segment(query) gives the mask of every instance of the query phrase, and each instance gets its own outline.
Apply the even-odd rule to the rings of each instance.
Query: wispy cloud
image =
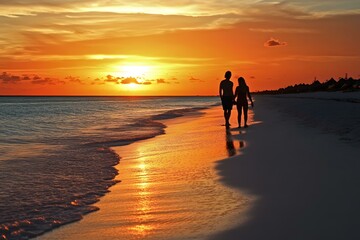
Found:
[[[332,63],[330,62],[336,63],[347,62],[360,63],[360,56],[355,56],[327,55],[316,55],[318,56],[313,55],[309,55],[305,56],[301,55],[290,55],[292,56],[288,56],[279,58],[273,58],[272,57],[271,62],[282,62],[295,61],[302,62],[323,63]],[[269,59],[264,59],[261,61],[265,62],[269,61]]]
[[[297,28],[266,28],[268,29],[262,28],[250,28],[249,30],[254,32],[267,33],[310,33],[308,34],[317,32],[316,31],[312,29],[308,29],[304,28],[303,29]]]
[[[285,8],[289,6],[293,8],[300,8],[312,11],[349,10],[360,7],[358,0],[336,1],[326,1],[318,0],[308,1],[286,0],[280,2],[272,1],[262,1],[244,0],[240,1],[228,0],[218,1],[212,0],[206,1],[196,0],[184,2],[183,0],[174,0],[170,1],[158,0],[138,0],[127,2],[125,5],[123,0],[115,0],[111,1],[105,0],[94,0],[90,3],[86,0],[62,1],[64,0],[45,0],[41,1],[31,0],[26,1],[18,0],[2,0],[1,5],[1,9],[14,11],[7,11],[7,16],[11,13],[15,16],[23,14],[35,14],[43,12],[54,12],[58,13],[71,12],[104,12],[127,13],[140,13],[170,15],[209,15],[221,13],[235,13],[233,12],[242,13],[244,8],[251,6],[274,6],[279,5]]]
[[[319,18],[320,12],[334,11],[329,16],[334,16],[337,10],[343,15],[345,10],[352,14],[360,9],[360,4],[355,1],[337,2],[332,1],[326,2],[317,0],[303,2],[290,0],[278,2],[258,1],[235,1],[231,0],[217,1],[192,1],[186,4],[179,0],[173,1],[154,0],[144,1],[134,1],[124,6],[123,1],[113,1],[97,0],[90,3],[84,0],[70,1],[61,1],[57,0],[49,1],[40,1],[30,0],[25,2],[18,0],[3,0],[0,4],[0,16],[12,14],[18,18],[1,17],[0,31],[4,33],[2,37],[5,45],[14,47],[16,45],[24,50],[31,50],[30,54],[39,52],[38,45],[44,48],[48,45],[62,45],[69,42],[84,42],[90,40],[116,39],[117,38],[152,35],[183,30],[222,29],[236,26],[238,23],[247,22],[259,23],[268,21],[273,22],[278,20],[289,23],[281,27],[255,26],[250,28],[250,31],[268,33],[310,33],[317,30],[303,27],[312,25],[309,23],[303,26],[283,27],[294,24],[293,19],[306,18]],[[12,49],[2,50],[2,52],[17,56]],[[167,12],[163,9],[179,9],[177,13]],[[86,49],[78,49],[85,55]],[[121,54],[121,48],[116,52]],[[146,13],[145,9],[152,10]]]

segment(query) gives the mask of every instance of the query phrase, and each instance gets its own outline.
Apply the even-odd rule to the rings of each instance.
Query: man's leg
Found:
[[[225,110],[224,111],[225,121],[226,121],[225,125],[228,126],[230,125],[229,122],[231,111],[232,110],[227,109]]]
[[[229,108],[228,113],[228,119],[227,120],[229,126],[230,124],[230,122],[229,122],[231,114],[231,110]]]

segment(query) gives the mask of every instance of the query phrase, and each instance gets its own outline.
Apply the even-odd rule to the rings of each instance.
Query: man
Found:
[[[227,71],[225,74],[225,79],[221,81],[219,89],[219,95],[221,99],[224,112],[225,124],[226,128],[229,128],[230,124],[229,121],[233,104],[233,82],[230,81],[231,75],[232,75],[230,71]]]

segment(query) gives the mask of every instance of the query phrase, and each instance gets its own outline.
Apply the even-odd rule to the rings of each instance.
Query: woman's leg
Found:
[[[241,105],[237,105],[238,117],[238,126],[240,129],[241,125],[241,120],[242,110],[242,106]]]
[[[244,116],[244,127],[247,127],[247,123],[248,113],[248,105],[247,104],[243,106]]]

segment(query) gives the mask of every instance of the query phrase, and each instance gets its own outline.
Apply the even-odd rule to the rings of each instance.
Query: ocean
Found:
[[[136,141],[153,137],[160,134],[164,134],[166,126],[160,120],[173,118],[189,114],[198,114],[200,110],[218,104],[220,99],[213,97],[0,97],[0,179],[1,183],[0,194],[0,237],[14,239],[26,239],[40,235],[45,232],[65,224],[79,220],[87,213],[98,210],[92,204],[96,202],[107,192],[109,187],[116,183],[114,178],[118,173],[114,167],[121,159],[110,147],[126,145]]]

